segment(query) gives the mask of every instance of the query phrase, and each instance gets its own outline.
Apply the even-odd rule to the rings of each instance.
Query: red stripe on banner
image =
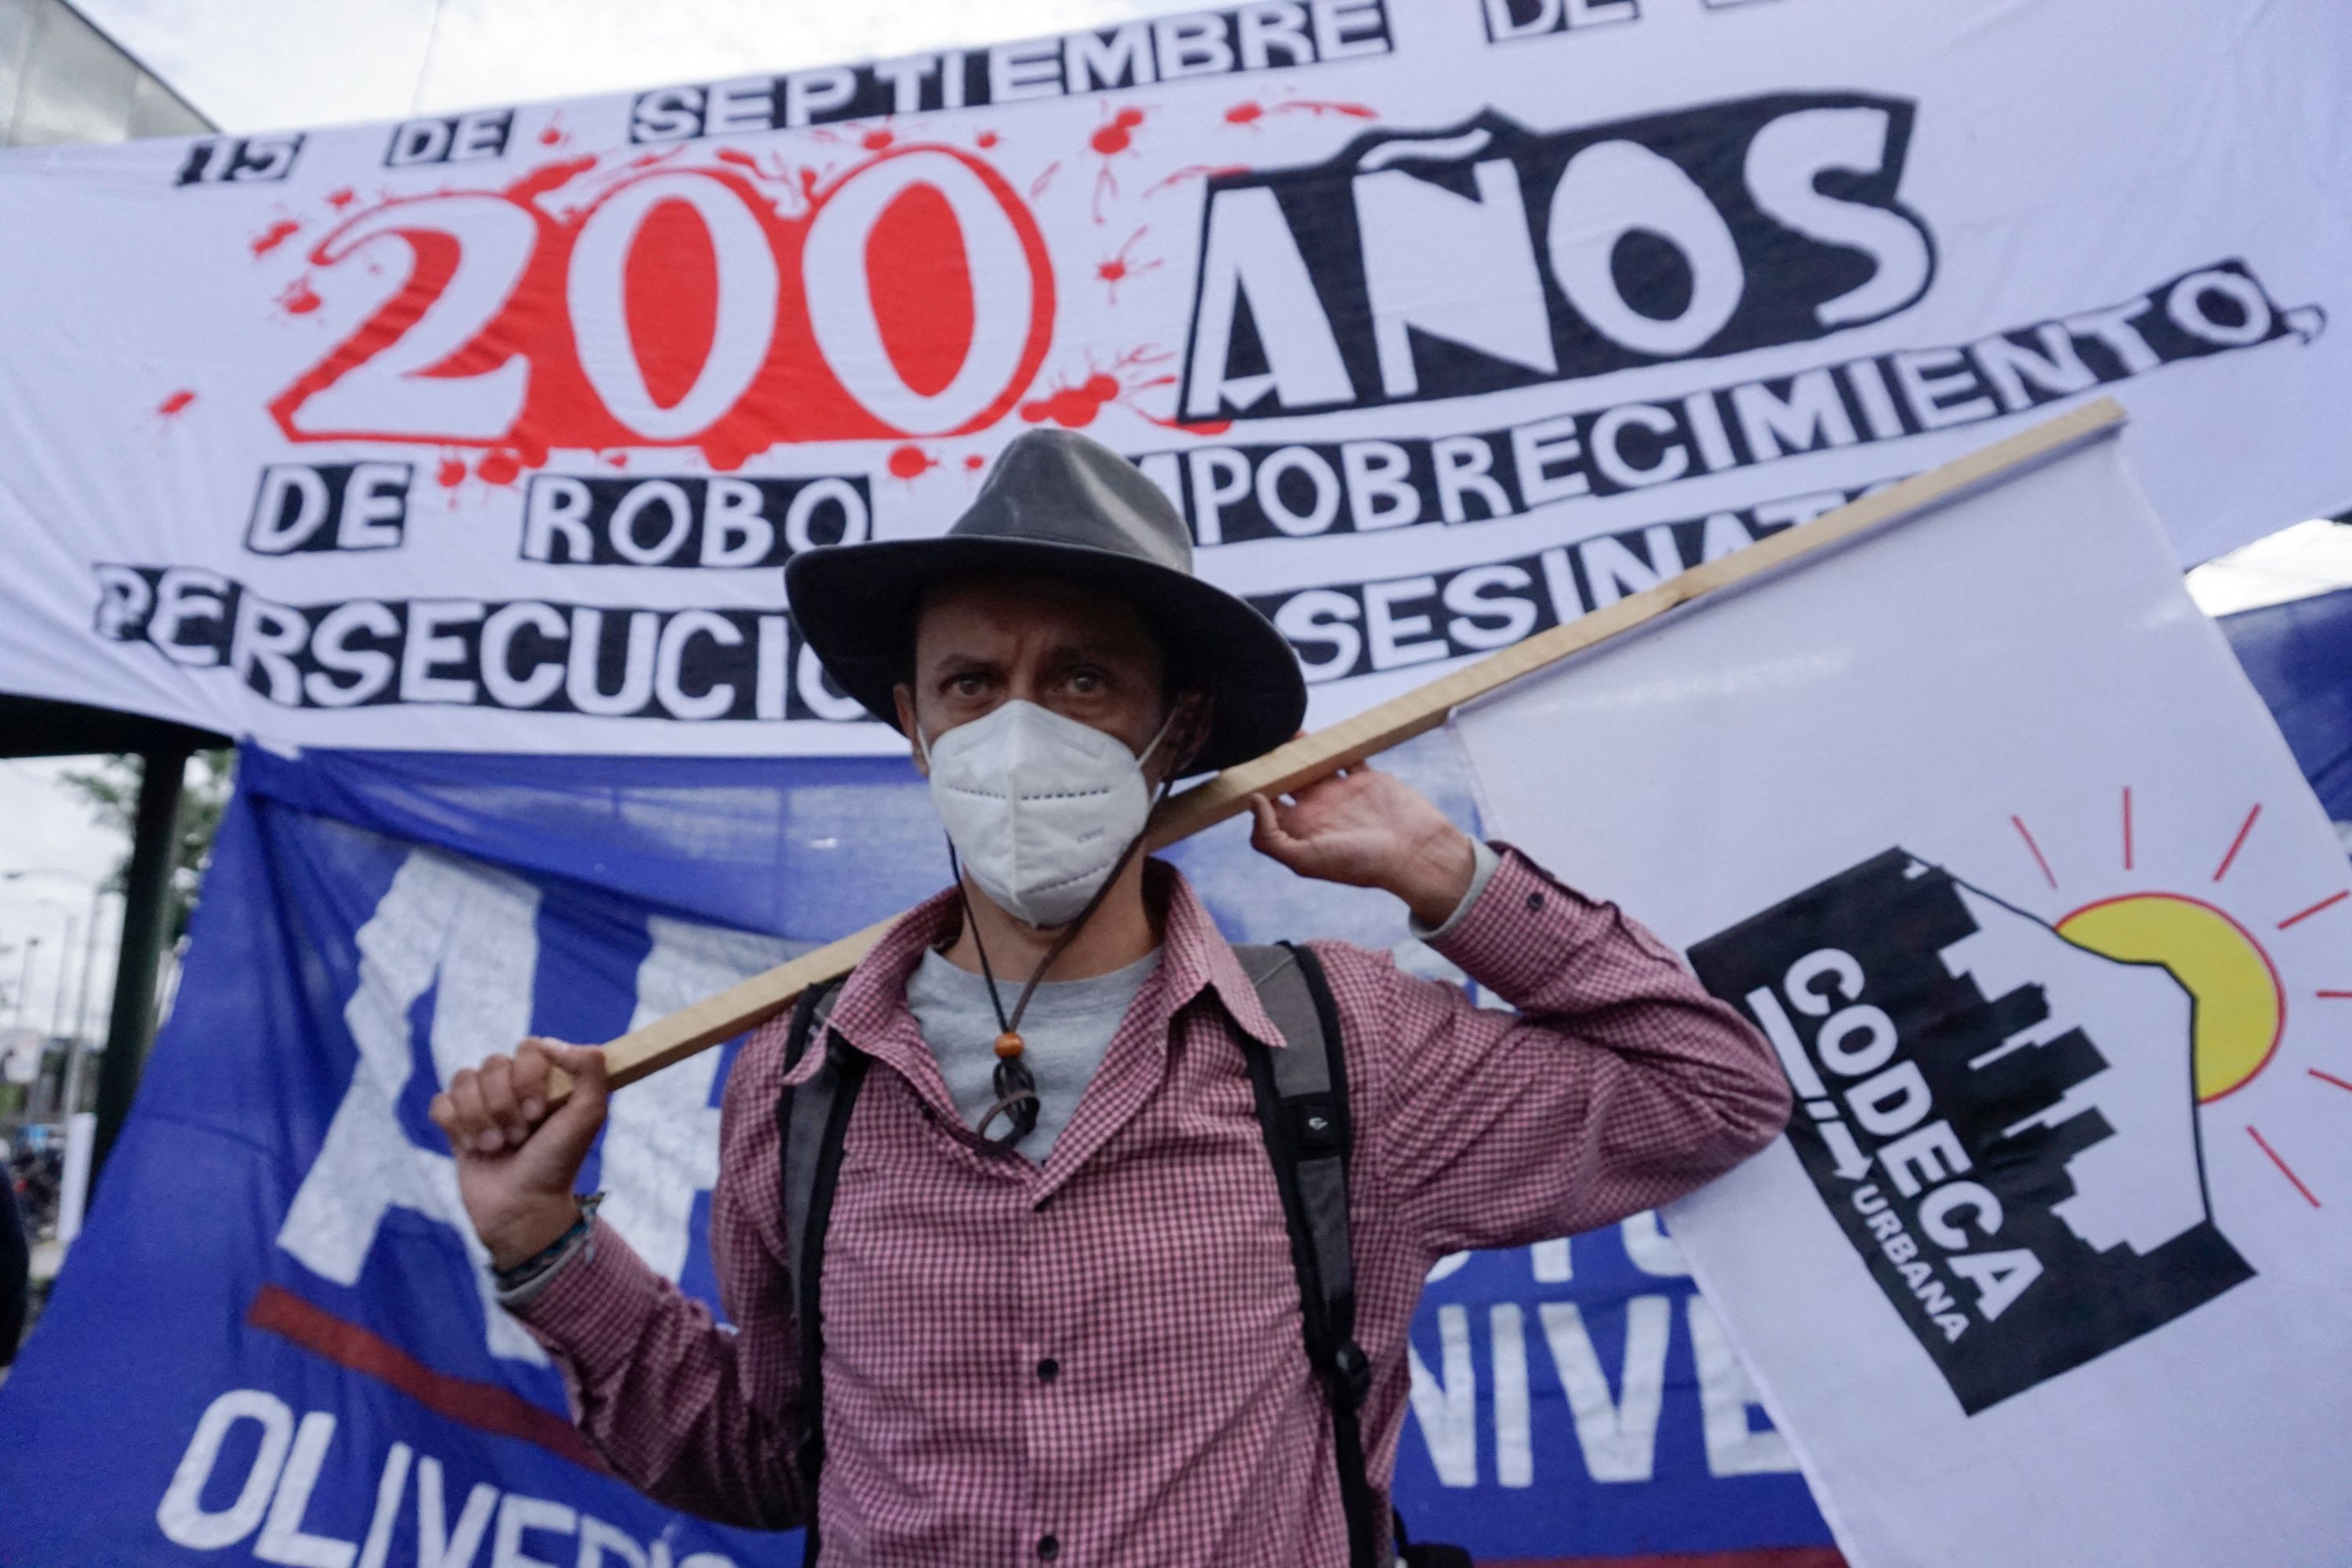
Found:
[[[2322,1207],[2320,1201],[2294,1172],[2254,1127],[2250,1124],[2245,1128],[2262,1151],[2313,1208]]]
[[[2213,875],[2212,881],[2219,882],[2225,877],[2244,844],[2263,808],[2258,802],[2249,813]]]
[[[258,1290],[247,1315],[247,1322],[346,1368],[378,1379],[437,1414],[486,1433],[529,1441],[588,1469],[602,1472],[604,1467],[569,1422],[504,1387],[440,1373],[372,1331],[339,1317],[273,1283]]]
[[[2055,889],[2059,885],[2050,865],[2033,837],[2020,816],[2012,815],[2011,820],[2033,857],[2050,888]]]
[[[1691,1554],[1654,1554],[1626,1557],[1594,1557],[1495,1560],[1482,1559],[1478,1568],[1847,1568],[1847,1561],[1834,1546],[1801,1546],[1755,1549]]]
[[[2352,889],[2341,890],[2320,901],[2278,922],[2277,929],[2283,930],[2287,929],[2301,921],[2352,897]]]

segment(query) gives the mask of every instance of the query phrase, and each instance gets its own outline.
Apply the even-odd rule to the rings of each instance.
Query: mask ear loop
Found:
[[[995,1045],[998,1059],[992,1081],[1000,1098],[983,1116],[974,1131],[984,1141],[999,1148],[1011,1148],[1034,1130],[1040,1104],[1034,1077],[1022,1059],[1025,1047],[1017,1027],[1032,997],[1055,962],[1066,951],[1101,904],[1149,834],[1149,826],[1129,841],[1101,885],[1052,945],[1021,991],[1009,1016],[1003,1007],[993,972],[971,910],[951,837],[949,846],[959,899],[1002,1030]],[[1154,810],[1165,800],[1173,784],[1172,774],[1163,780],[1153,800]],[[1007,1131],[1001,1137],[990,1137],[987,1130],[1001,1114],[1007,1120]]]

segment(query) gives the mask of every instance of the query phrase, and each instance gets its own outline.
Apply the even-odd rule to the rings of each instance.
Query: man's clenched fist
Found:
[[[432,1103],[429,1114],[449,1139],[456,1160],[460,1194],[470,1220],[497,1268],[509,1268],[524,1261],[560,1238],[580,1216],[574,1192],[578,1173],[605,1119],[606,1071],[602,1050],[534,1037],[523,1040],[513,1058],[495,1054],[476,1068],[461,1069]],[[569,1097],[551,1116],[547,1107],[550,1067],[562,1068],[573,1080]]]

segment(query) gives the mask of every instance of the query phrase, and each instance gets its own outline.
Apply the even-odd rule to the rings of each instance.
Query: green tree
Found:
[[[233,786],[234,751],[224,749],[194,752],[187,769],[176,821],[167,945],[175,946],[184,936],[197,899],[203,870]],[[66,773],[63,782],[81,795],[100,822],[123,835],[126,851],[108,881],[109,890],[121,891],[126,877],[142,764],[137,756],[118,753],[106,756],[96,768]]]

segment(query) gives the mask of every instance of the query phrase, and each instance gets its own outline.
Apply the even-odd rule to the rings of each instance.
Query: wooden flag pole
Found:
[[[1514,680],[1643,626],[1684,605],[1751,579],[1901,516],[1951,499],[2121,423],[2126,414],[2113,399],[2100,398],[2038,426],[1536,636],[1315,733],[1306,735],[1168,800],[1149,828],[1149,847],[1160,848],[1243,812],[1252,794],[1287,794],[1438,726],[1454,708]],[[895,922],[887,920],[828,943],[605,1044],[610,1083],[623,1086],[781,1015],[807,988],[848,973]],[[561,1098],[565,1085],[551,1083],[551,1098]]]

